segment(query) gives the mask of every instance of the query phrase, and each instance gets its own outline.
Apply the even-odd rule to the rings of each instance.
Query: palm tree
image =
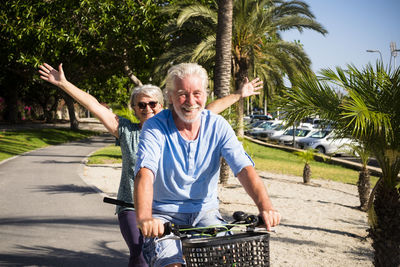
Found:
[[[219,98],[229,95],[231,83],[231,51],[232,29],[233,0],[218,0],[218,21],[216,39],[216,53],[215,62],[214,81],[215,95]],[[226,161],[222,157],[221,161],[220,178],[220,184],[226,184],[229,178],[230,173],[230,169]]]
[[[314,18],[307,4],[301,1],[263,0],[234,0],[233,13],[233,27],[232,50],[234,83],[236,88],[242,83],[245,77],[252,76],[257,76],[264,80],[265,90],[271,92],[284,88],[284,78],[285,74],[292,81],[299,71],[305,72],[309,71],[310,60],[300,45],[296,43],[284,42],[278,32],[294,29],[301,31],[305,29],[311,29],[323,34],[328,33]],[[206,6],[198,4],[190,5],[177,5],[167,11],[174,14],[179,10],[179,16],[167,28],[166,36],[175,44],[169,51],[161,57],[156,72],[163,73],[171,61],[196,61],[206,66],[210,67],[214,66],[217,17],[215,5]],[[243,137],[243,101],[238,104],[238,135]],[[193,34],[193,29],[197,29],[197,36]]]
[[[216,53],[215,60],[214,83],[215,93],[218,98],[224,97],[230,93],[231,79],[231,56],[232,22],[233,0],[218,0],[218,19],[216,39]]]
[[[369,218],[371,223],[369,231],[373,241],[373,246],[375,253],[374,262],[376,266],[400,266],[400,181],[398,176],[400,169],[400,68],[386,70],[381,62],[377,62],[375,68],[370,64],[360,70],[353,65],[348,65],[347,70],[337,67],[335,71],[328,69],[320,71],[322,75],[318,80],[315,76],[309,75],[299,79],[297,86],[292,88],[281,100],[282,108],[287,114],[288,121],[293,122],[308,116],[317,115],[332,122],[341,135],[350,136],[358,142],[363,144],[376,158],[382,170],[382,175],[376,185],[371,214],[375,214],[374,218]],[[341,88],[345,92],[335,90],[331,83]]]
[[[303,169],[303,182],[306,184],[310,184],[311,180],[311,173],[312,175],[311,169],[310,162],[314,161],[314,154],[315,154],[317,150],[313,149],[306,149],[308,150],[300,151],[295,151],[294,153],[301,158],[305,165]]]
[[[360,144],[349,144],[348,146],[351,148],[353,156],[360,158],[362,167],[359,173],[359,178],[357,182],[357,186],[359,195],[360,203],[360,210],[367,211],[368,207],[368,203],[370,195],[371,190],[370,173],[369,169],[367,167],[369,161],[370,155],[370,151],[367,150],[364,145]]]

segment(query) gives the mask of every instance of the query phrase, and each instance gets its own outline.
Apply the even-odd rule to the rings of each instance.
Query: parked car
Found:
[[[275,124],[277,125],[272,129],[263,131],[263,132],[260,133],[255,137],[260,140],[267,141],[271,138],[273,137],[282,135],[285,130],[286,130],[284,125],[280,123],[279,124]]]
[[[263,121],[255,127],[248,129],[250,130],[245,131],[245,134],[249,135],[255,138],[259,135],[267,130],[269,130],[273,129],[283,122],[280,121],[278,120],[271,120],[267,121]]]
[[[294,139],[296,143],[305,138],[308,137],[316,131],[308,128],[294,128],[296,129],[290,128],[292,129],[287,129],[282,135],[278,136],[270,137],[271,141],[275,141],[280,144],[285,145],[293,145],[293,139]]]
[[[250,123],[251,123],[258,120],[271,120],[274,118],[269,114],[265,115],[261,115],[257,114],[258,115],[251,115],[250,118]]]
[[[296,144],[297,147],[303,149],[309,149],[309,148],[318,150],[319,153],[327,154],[331,155],[336,154],[351,154],[351,148],[345,145],[355,142],[348,138],[339,138],[336,136],[334,131],[325,130],[321,130],[314,133],[308,137],[301,140]]]
[[[253,128],[254,128],[261,124],[265,122],[266,121],[261,120],[259,120],[252,123],[249,123],[249,124],[245,126],[250,129]]]
[[[331,130],[332,128],[331,124],[329,121],[318,118],[308,118],[304,120],[300,123],[301,128],[302,127],[306,127],[316,129],[320,129]]]

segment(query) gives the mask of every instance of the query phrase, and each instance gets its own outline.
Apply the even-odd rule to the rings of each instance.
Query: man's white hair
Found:
[[[207,93],[208,83],[208,78],[207,71],[201,66],[196,63],[180,63],[182,64],[175,65],[170,68],[167,75],[166,80],[165,92],[168,102],[169,100],[169,95],[174,92],[175,88],[175,80],[176,78],[183,79],[185,76],[190,75],[198,75],[198,76],[201,80],[202,85],[201,86],[203,90]]]

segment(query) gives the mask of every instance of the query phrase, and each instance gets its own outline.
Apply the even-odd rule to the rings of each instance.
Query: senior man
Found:
[[[268,230],[280,222],[280,215],[273,207],[263,183],[253,167],[254,163],[244,150],[227,121],[220,116],[214,114],[204,109],[207,97],[207,91],[208,79],[206,71],[200,66],[194,63],[184,63],[171,67],[167,74],[166,87],[170,108],[161,112],[146,122],[141,133],[135,172],[136,176],[134,194],[138,225],[146,239],[144,246],[145,259],[153,266],[181,266],[184,262],[182,254],[180,241],[170,239],[154,242],[164,232],[163,223],[168,221],[178,224],[198,226],[205,226],[223,223],[223,219],[219,213],[219,205],[217,195],[219,175],[220,158],[223,156],[247,192],[256,204]]]

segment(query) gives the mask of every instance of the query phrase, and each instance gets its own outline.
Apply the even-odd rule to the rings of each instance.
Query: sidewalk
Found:
[[[120,233],[117,218],[115,214],[115,207],[103,203],[102,196],[92,187],[87,185],[78,174],[82,172],[83,162],[87,155],[103,147],[114,143],[114,138],[107,134],[102,134],[78,141],[73,141],[58,145],[50,146],[25,153],[0,164],[0,266],[100,266],[104,267],[113,266],[127,266],[129,256],[127,247]]]

